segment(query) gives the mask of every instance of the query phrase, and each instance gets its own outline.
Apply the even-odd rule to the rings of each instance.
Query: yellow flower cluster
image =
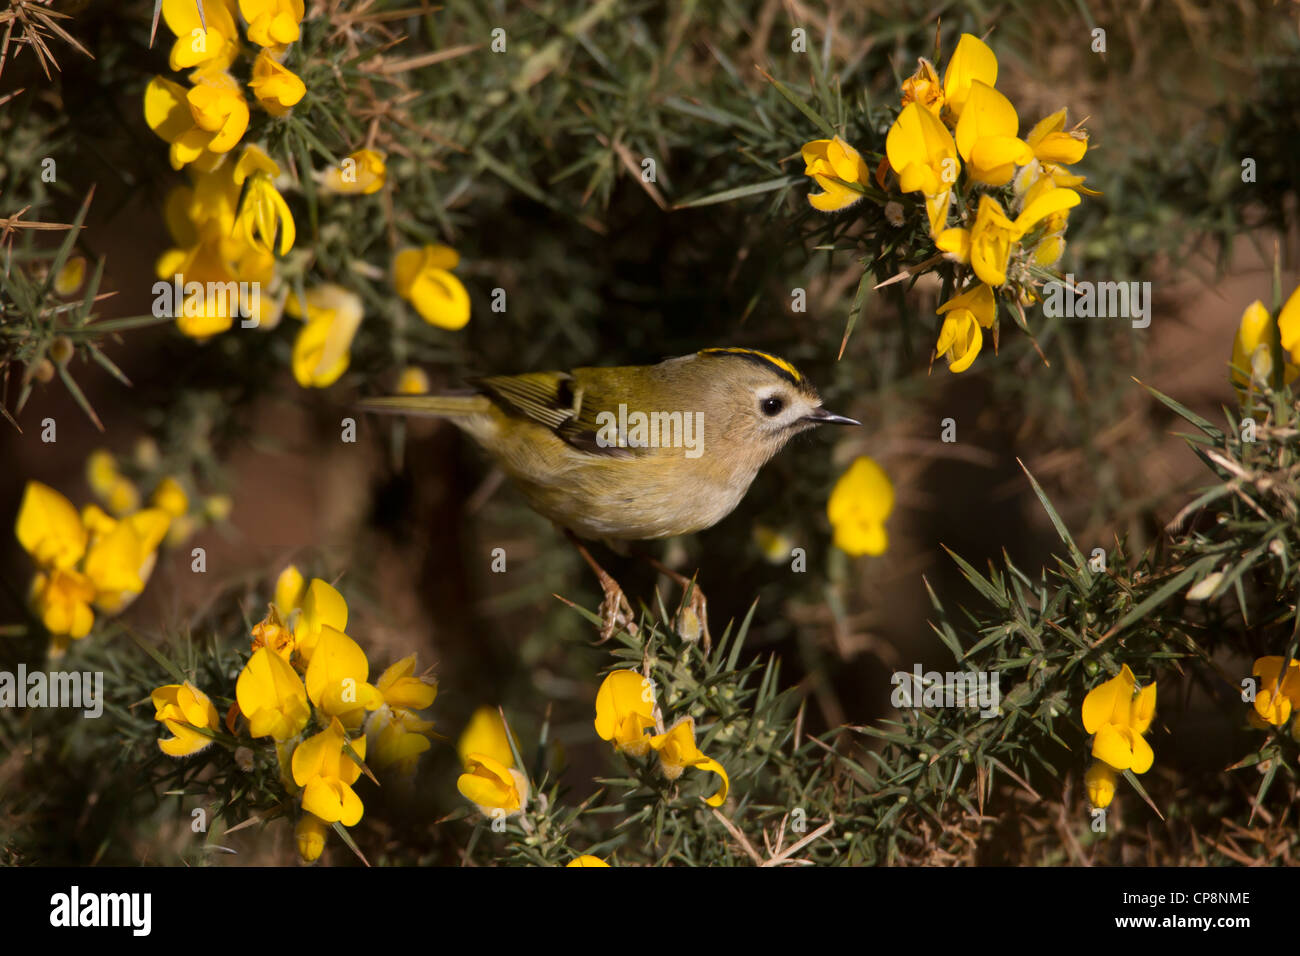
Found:
[[[122,612],[142,591],[157,561],[157,550],[174,518],[175,490],[161,488],[152,507],[139,509],[139,497],[133,485],[118,476],[111,477],[103,457],[93,458],[90,470],[97,471],[116,508],[114,518],[97,505],[88,505],[79,512],[65,496],[41,482],[27,482],[15,525],[17,539],[38,566],[28,595],[32,608],[51,636],[51,655],[58,656],[65,652],[69,641],[84,638],[92,627],[96,610],[107,617]]]
[[[688,716],[675,723],[666,733],[648,734],[660,723],[656,717],[653,682],[635,670],[621,669],[610,672],[597,692],[595,726],[598,736],[612,743],[616,750],[634,757],[642,757],[652,751],[658,755],[661,771],[668,780],[676,781],[688,767],[711,772],[721,777],[718,789],[704,802],[711,807],[719,807],[726,801],[730,784],[725,768],[716,760],[704,754],[696,745],[694,719]]]
[[[250,110],[238,84],[226,70],[242,51],[235,16],[243,16],[248,39],[261,48],[253,62],[249,86],[266,113],[282,118],[307,92],[302,81],[282,64],[290,45],[299,38],[304,9],[303,0],[238,0],[212,0],[204,6],[205,27],[192,0],[165,0],[161,12],[176,38],[171,57],[172,69],[190,69],[191,89],[159,76],[145,90],[145,118],[153,131],[169,143],[173,168],[190,167],[191,185],[174,188],[166,201],[166,220],[175,244],[156,263],[158,278],[178,283],[174,312],[181,332],[200,340],[228,331],[238,313],[268,331],[279,323],[287,292],[277,272],[277,256],[287,256],[296,241],[296,229],[290,208],[275,183],[282,178],[279,165],[258,146],[247,144],[236,162],[228,158],[247,130]],[[346,368],[351,341],[363,314],[359,297],[334,285],[310,290],[306,305],[290,300],[289,312],[306,320],[294,346],[294,376],[303,387],[331,385]],[[384,184],[385,170],[382,154],[362,149],[345,159],[336,189],[329,173],[321,177],[326,188],[339,193],[373,192]]]
[[[201,14],[195,0],[162,0],[162,17],[176,37],[169,59],[172,70],[189,70],[190,88],[163,77],[155,77],[146,88],[144,103],[145,119],[152,130],[169,144],[169,158],[175,170],[191,164],[206,173],[215,169],[244,136],[250,117],[249,105],[237,81],[228,70],[242,52],[236,14],[245,18],[248,39],[262,48],[253,63],[249,85],[260,105],[275,117],[283,115],[306,94],[304,82],[282,65],[290,44],[298,39],[304,11],[303,0],[239,0],[237,7],[233,0],[206,0]]]
[[[244,148],[237,162],[224,162],[207,171],[191,171],[192,184],[174,187],[167,196],[164,215],[175,246],[161,254],[154,269],[159,279],[180,284],[173,310],[181,332],[200,341],[228,330],[239,313],[265,330],[278,324],[283,296],[278,290],[275,250],[277,233],[279,255],[287,254],[296,239],[296,230],[289,207],[273,183],[280,174],[279,166],[261,149],[251,144]]]
[[[113,517],[121,518],[140,509],[141,494],[137,485],[122,473],[117,459],[107,449],[95,449],[86,461],[86,478],[91,491]],[[180,479],[174,476],[165,476],[155,487],[149,499],[149,507],[165,512],[170,518],[164,542],[172,548],[181,544],[196,530],[196,519],[191,513],[190,499]]]
[[[1023,140],[1019,135],[1020,120],[1011,102],[995,88],[999,64],[993,51],[974,35],[963,33],[940,81],[936,68],[924,58],[902,86],[901,111],[887,134],[885,154],[902,192],[922,195],[930,234],[939,250],[972,270],[975,280],[937,310],[944,318],[936,348],[954,373],[968,369],[982,347],[984,329],[993,328],[997,313],[994,289],[1007,283],[1012,262],[1018,263],[1016,282],[1027,276],[1028,265],[1051,268],[1062,256],[1068,210],[1080,202],[1083,178],[1070,172],[1068,165],[1080,161],[1087,150],[1087,133],[1080,129],[1065,130],[1066,109],[1041,120]],[[806,172],[824,191],[808,196],[811,206],[830,213],[846,208],[861,199],[871,173],[859,152],[841,138],[809,142],[802,149]],[[956,195],[961,224],[948,225]],[[1002,204],[1009,198],[1014,219]]]
[[[909,191],[906,170],[918,164],[942,162],[948,171],[947,186],[956,182],[954,150],[966,167],[965,224],[947,228],[947,194],[936,208],[927,192],[931,231],[937,247],[955,260],[971,267],[976,281],[938,309],[944,320],[936,347],[954,373],[968,369],[981,349],[984,329],[992,328],[997,316],[993,288],[1006,284],[1012,255],[1023,249],[1026,261],[1045,268],[1056,264],[1063,251],[1067,212],[1081,200],[1074,188],[1084,181],[1065,167],[1080,160],[1087,150],[1087,133],[1081,130],[1065,131],[1065,108],[1039,122],[1024,140],[1019,138],[1019,118],[1011,102],[995,88],[999,64],[992,50],[972,34],[963,34],[948,64],[942,91],[933,90],[926,100],[907,103],[909,93],[927,88],[934,69],[926,62],[904,87],[904,108],[887,139],[887,153],[905,191]],[[976,186],[998,189],[1012,183],[1014,220],[991,191],[976,192]]]
[[[322,388],[334,384],[349,366],[351,345],[365,313],[359,295],[339,285],[327,282],[305,290],[304,301],[290,294],[276,263],[293,249],[297,230],[289,207],[276,184],[285,187],[280,166],[257,145],[246,144],[236,162],[232,155],[249,127],[249,106],[240,86],[228,70],[242,50],[237,20],[242,17],[248,39],[261,48],[253,62],[248,86],[266,113],[281,118],[307,94],[304,83],[282,64],[292,43],[299,39],[304,0],[208,0],[202,21],[194,0],[163,0],[162,15],[176,38],[169,61],[174,70],[190,70],[188,87],[159,75],[150,82],[144,96],[144,115],[150,128],[168,144],[173,168],[188,168],[192,184],[175,188],[166,201],[166,220],[175,244],[155,264],[158,277],[175,286],[163,286],[181,332],[200,341],[227,331],[238,314],[264,330],[276,327],[284,310],[304,321],[293,346],[292,369],[300,386]],[[427,323],[451,330],[463,328],[470,318],[469,294],[453,273],[459,255],[448,246],[432,244],[398,251],[393,262],[393,285]],[[344,195],[370,195],[384,187],[387,171],[383,152],[361,147],[333,167],[311,173],[324,191]]]
[[[306,580],[292,564],[280,574],[266,617],[252,630],[252,654],[235,681],[235,701],[252,738],[268,737],[274,740],[285,786],[301,796],[303,816],[294,833],[301,857],[311,863],[323,850],[325,829],[336,822],[349,827],[361,820],[364,807],[354,788],[366,759],[373,768],[406,778],[413,774],[418,756],[430,747],[429,733],[434,724],[415,713],[432,705],[437,684],[415,674],[415,654],[397,661],[370,684],[370,665],[360,646],[345,632],[349,609],[343,596],[323,579]],[[164,752],[177,757],[199,752],[211,739],[193,728],[216,729],[215,712],[201,691],[187,684],[163,686],[153,693],[157,716],[175,735],[158,743]],[[226,719],[234,734],[234,711]],[[318,731],[303,738],[311,723]]]
[[[1154,682],[1137,691],[1135,678],[1129,666],[1124,664],[1120,674],[1089,691],[1082,705],[1082,720],[1086,732],[1095,735],[1091,754],[1097,759],[1085,775],[1085,785],[1094,808],[1106,808],[1113,799],[1117,773],[1126,770],[1141,774],[1149,770],[1154,761],[1154,753],[1142,735],[1149,729],[1154,717],[1156,698],[1156,686]]]

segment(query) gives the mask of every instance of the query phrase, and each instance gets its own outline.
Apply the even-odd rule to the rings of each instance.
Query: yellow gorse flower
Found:
[[[1089,768],[1085,774],[1084,782],[1091,804],[1097,808],[1104,809],[1112,802],[1116,789],[1117,774],[1113,768],[1101,761],[1095,761]]]
[[[1088,148],[1088,133],[1081,129],[1065,130],[1068,110],[1063,108],[1038,122],[1025,139],[1035,157],[1016,175],[1015,192],[1021,196],[1045,178],[1059,188],[1071,188],[1090,195],[1101,195],[1095,191],[1083,186],[1084,177],[1072,173],[1065,167],[1082,159]]]
[[[951,193],[960,169],[956,145],[950,132],[931,110],[914,102],[904,107],[887,134],[886,155],[891,167],[899,177],[902,192],[921,192],[925,200],[931,233],[936,236],[946,225],[950,205]]]
[[[375,710],[385,702],[379,690],[368,682],[369,662],[359,645],[349,636],[333,627],[327,625],[322,627],[305,674],[304,680],[309,700],[323,713],[340,720],[344,726],[353,729],[360,727],[366,712]]]
[[[643,756],[651,745],[645,731],[655,726],[654,713],[654,683],[635,670],[621,669],[612,672],[605,678],[597,692],[596,703],[595,730],[600,738],[612,742],[616,749],[634,756]]]
[[[157,552],[170,524],[170,516],[158,509],[151,508],[134,512],[115,521],[102,515],[100,525],[92,532],[84,563],[85,574],[96,584],[96,607],[108,614],[118,614],[141,593],[156,563]]]
[[[415,677],[416,655],[412,654],[396,662],[383,672],[375,685],[384,702],[366,719],[366,733],[374,766],[382,769],[392,767],[401,775],[413,774],[417,757],[431,746],[427,735],[434,723],[419,717],[415,712],[430,707],[437,694],[436,684],[427,678]]]
[[[196,519],[189,514],[190,500],[183,486],[177,478],[168,475],[162,479],[155,488],[149,499],[150,506],[167,514],[171,520],[165,538],[165,544],[170,547],[179,546],[192,534],[196,526]]]
[[[1124,665],[1120,674],[1089,691],[1082,704],[1082,722],[1087,733],[1095,735],[1091,754],[1117,771],[1131,770],[1138,774],[1144,773],[1153,765],[1154,753],[1143,737],[1154,717],[1157,685],[1153,682],[1137,692],[1135,677],[1128,666]]]
[[[295,649],[295,644],[293,632],[277,607],[273,604],[269,608],[266,617],[252,628],[251,650],[256,651],[264,647],[269,649],[285,660],[291,662]]]
[[[941,114],[945,101],[944,90],[934,66],[926,58],[919,58],[917,71],[902,84],[901,106],[905,107],[914,101],[937,115]]]
[[[1007,267],[1013,244],[1019,241],[1036,224],[1051,215],[1077,205],[1081,199],[1075,191],[1066,189],[1050,189],[1028,204],[1015,220],[1009,219],[998,201],[987,194],[981,196],[975,223],[971,229],[955,228],[945,230],[936,237],[936,245],[958,261],[970,264],[980,281],[992,286],[1000,286],[1007,281]]]
[[[245,148],[234,170],[234,184],[245,186],[243,199],[235,223],[235,229],[240,230],[247,246],[258,246],[270,254],[274,248],[277,229],[280,237],[279,254],[283,257],[292,247],[296,237],[295,224],[287,204],[272,182],[280,173],[279,166],[257,147],[250,145]]]
[[[268,648],[286,661],[292,663],[299,649],[293,627],[308,587],[297,566],[291,564],[285,567],[277,578],[273,600],[264,619],[253,627],[251,650],[256,651],[264,647]]]
[[[492,818],[502,811],[508,816],[524,811],[529,795],[529,787],[526,777],[518,770],[508,766],[488,755],[475,752],[468,754],[465,762],[466,770],[458,779],[457,786],[460,793],[476,805],[485,816]]]
[[[936,346],[936,354],[946,358],[951,372],[958,373],[970,367],[982,346],[982,328],[992,328],[996,317],[996,301],[991,288],[986,283],[978,282],[970,288],[938,307],[937,314],[946,315]]]
[[[1034,247],[1029,257],[1034,265],[1045,269],[1054,267],[1060,260],[1064,252],[1065,246],[1064,234],[1068,223],[1068,210],[1046,216],[1044,234]]]
[[[366,735],[371,755],[371,766],[381,770],[390,770],[399,776],[409,777],[413,775],[419,755],[430,749],[431,744],[428,735],[434,725],[434,721],[422,719],[412,711],[383,705],[371,714],[366,723]]]
[[[297,785],[303,788],[302,807],[325,823],[341,822],[344,826],[353,826],[362,818],[364,806],[352,787],[362,772],[359,764],[344,752],[344,744],[349,744],[359,758],[364,759],[366,752],[365,736],[349,740],[339,719],[333,718],[326,729],[305,740],[294,749],[291,762],[292,778]]]
[[[980,326],[969,310],[959,310],[946,318],[941,328],[935,348],[937,354],[947,359],[950,371],[958,373],[967,369],[978,355],[982,347],[983,338]]]
[[[113,515],[120,516],[138,509],[141,495],[135,485],[120,473],[116,458],[105,449],[97,449],[88,456],[86,464],[86,475],[88,484],[95,495]]]
[[[468,323],[470,316],[470,300],[465,287],[451,271],[459,264],[459,255],[448,246],[429,244],[420,249],[408,249],[398,252],[393,261],[394,283],[398,294],[413,305],[422,318],[429,324],[450,330],[458,330]]]
[[[1255,661],[1251,673],[1260,680],[1253,705],[1252,722],[1258,726],[1270,725],[1280,727],[1288,721],[1292,714],[1300,705],[1300,662],[1293,659],[1285,661],[1281,656],[1266,656]]]
[[[224,254],[224,245],[213,237],[207,237],[198,244],[186,250],[176,250],[161,257],[158,266],[160,277],[169,279],[174,275],[182,275],[186,283],[198,283],[196,292],[185,291],[185,298],[176,311],[177,326],[183,334],[201,341],[230,329],[239,308],[237,292],[225,293],[214,291],[220,289],[238,289],[239,275],[229,264]]]
[[[80,514],[66,497],[40,482],[27,482],[14,529],[19,543],[38,565],[29,596],[34,611],[55,640],[54,651],[60,654],[68,639],[84,638],[92,626],[95,608],[106,614],[118,614],[142,591],[156,561],[156,551],[170,524],[169,514],[158,509],[144,509],[115,520],[93,505]]]
[[[184,301],[176,304],[177,325],[184,334],[203,339],[230,329],[235,315],[243,308],[265,328],[273,327],[278,318],[278,309],[269,303],[272,296],[240,297],[236,283],[255,283],[267,291],[274,284],[275,258],[268,244],[254,242],[243,227],[236,228],[242,182],[253,172],[262,169],[279,170],[260,149],[250,146],[243,151],[238,163],[224,163],[211,172],[192,171],[193,185],[174,188],[168,195],[164,209],[167,224],[176,246],[161,255],[154,270],[158,278],[170,282],[179,274],[185,284],[198,283],[198,291],[184,290]],[[291,230],[293,221],[286,216],[284,227]]]
[[[713,795],[705,799],[706,805],[719,808],[725,801],[729,790],[729,778],[724,767],[717,761],[701,752],[695,743],[694,718],[687,717],[675,725],[664,734],[650,737],[649,746],[658,754],[662,771],[669,780],[676,780],[688,767],[717,774],[722,781]]]
[[[239,9],[248,23],[248,38],[259,46],[275,48],[297,41],[300,35],[300,24],[304,15],[304,0],[239,0]]]
[[[968,174],[973,181],[992,186],[1001,186],[1011,181],[1017,166],[1025,165],[1035,157],[1028,143],[1018,138],[1019,119],[1010,101],[990,85],[975,79],[971,84],[966,101],[955,131],[957,150],[965,162]]]
[[[236,165],[224,161],[247,131],[250,107],[240,84],[228,71],[240,53],[235,0],[164,0],[163,17],[178,38],[171,53],[172,69],[191,68],[189,88],[164,77],[155,77],[146,88],[143,105],[147,125],[168,144],[171,166],[198,172],[194,187],[172,190],[166,205],[166,219],[177,245],[157,260],[157,277],[179,285],[172,308],[182,333],[201,340],[228,330],[236,313],[269,330],[279,323],[285,293],[276,281],[274,243],[279,231],[279,255],[286,255],[295,241],[295,227],[287,204],[273,184],[279,169],[258,149],[247,150]],[[282,64],[289,43],[299,39],[304,0],[239,0],[238,11],[246,21],[248,38],[264,48],[252,61],[248,85],[260,104],[275,117],[284,116],[307,93],[302,80]],[[184,537],[188,529],[178,525],[177,539]]]
[[[882,554],[888,547],[888,537],[883,524],[894,507],[894,489],[886,473],[876,462],[865,456],[858,457],[837,481],[828,500],[827,515],[834,530],[834,542],[837,547],[853,556]]]
[[[305,813],[295,826],[295,845],[300,857],[304,862],[311,863],[317,860],[323,852],[326,836],[327,824],[318,817],[310,813]]]
[[[78,512],[64,496],[40,482],[29,481],[25,489],[16,524],[16,534],[20,543],[39,565],[66,570],[76,564],[84,554],[88,533]]]
[[[162,77],[152,79],[145,90],[144,111],[147,124],[161,138],[170,144],[169,158],[173,168],[178,169],[192,163],[202,170],[211,172],[226,154],[236,146],[246,131],[249,119],[249,109],[238,83],[229,74],[218,71],[201,71],[193,79],[194,85],[189,89]]]
[[[1272,316],[1261,300],[1256,300],[1243,311],[1237,332],[1234,338],[1231,362],[1233,369],[1231,376],[1234,385],[1239,389],[1245,389],[1253,379],[1265,384],[1270,382],[1273,366],[1272,343]]]
[[[317,174],[316,178],[327,192],[345,195],[369,195],[381,189],[386,181],[385,155],[372,149],[360,149],[348,155],[338,167]]]
[[[181,484],[176,478],[169,476],[163,478],[155,488],[150,498],[150,506],[165,512],[174,519],[185,515],[189,509],[189,498]]]
[[[269,647],[262,647],[254,652],[238,677],[236,684],[236,698],[241,712],[249,722],[250,734],[254,737],[270,736],[277,741],[287,741],[301,733],[311,716],[307,694],[302,681],[288,661]]]
[[[566,864],[566,868],[582,868],[586,867],[595,868],[610,868],[610,864],[599,858],[592,855],[582,855]]]
[[[467,765],[470,753],[476,753],[486,755],[506,766],[512,766],[514,762],[513,753],[504,723],[497,708],[485,706],[476,709],[457,743],[457,753],[462,765]]]
[[[301,608],[294,628],[296,649],[304,667],[308,666],[323,628],[328,627],[341,631],[346,629],[349,614],[346,601],[338,591],[322,579],[313,577],[302,597]]]
[[[182,684],[171,684],[160,687],[152,692],[151,699],[156,711],[155,719],[163,723],[173,737],[158,740],[159,749],[164,753],[174,757],[188,756],[204,749],[212,742],[211,738],[192,728],[202,728],[213,731],[219,730],[220,725],[218,713],[209,698],[193,684],[187,681]]]
[[[947,66],[944,77],[944,94],[947,107],[955,121],[959,121],[974,84],[979,82],[991,87],[995,86],[998,73],[998,62],[995,54],[983,41],[971,34],[962,34]]]
[[[376,684],[376,688],[380,693],[385,703],[391,707],[412,710],[422,710],[431,706],[437,695],[437,684],[428,678],[414,676],[417,655],[411,654],[388,667],[381,675]]]
[[[858,151],[838,136],[831,139],[816,140],[805,144],[800,151],[805,163],[805,175],[812,177],[824,192],[808,195],[810,205],[822,212],[835,212],[850,206],[863,198],[862,191],[846,184],[866,185],[869,181],[870,171]]]
[[[516,767],[507,729],[497,709],[484,706],[475,711],[457,743],[457,752],[465,772],[457,779],[458,790],[486,816],[492,817],[503,810],[508,816],[522,811],[528,799],[529,789],[527,778]]]
[[[248,84],[260,104],[273,116],[282,117],[305,96],[306,88],[302,80],[294,73],[277,61],[268,49],[263,49],[255,59],[252,70],[252,76]]]
[[[427,394],[431,388],[428,376],[422,369],[414,366],[407,366],[400,374],[396,389],[399,394],[418,395]]]
[[[286,303],[286,311],[296,317],[305,318],[305,322],[294,343],[292,359],[293,372],[296,380],[303,387],[326,387],[337,381],[349,366],[351,344],[364,316],[362,300],[354,293],[336,284],[323,284],[307,291],[305,309],[296,294],[291,294]]]
[[[1274,367],[1273,345],[1280,340],[1284,362],[1283,379],[1285,384],[1291,384],[1300,374],[1300,286],[1292,294],[1279,313],[1276,326],[1268,309],[1257,299],[1244,310],[1233,342],[1231,379],[1243,401],[1252,380],[1260,386],[1271,386]]]
[[[1083,129],[1065,130],[1066,110],[1061,110],[1037,123],[1024,140],[1020,136],[1020,117],[1010,100],[995,88],[1000,66],[991,48],[972,34],[963,34],[949,60],[940,85],[935,67],[922,57],[915,72],[902,83],[901,109],[886,138],[886,157],[903,193],[922,193],[931,237],[940,251],[973,270],[979,284],[970,288],[978,303],[959,297],[939,309],[944,317],[936,347],[954,373],[968,369],[982,348],[985,329],[994,328],[996,297],[987,291],[1011,282],[1021,303],[1038,300],[1035,269],[1052,269],[1064,253],[1069,209],[1078,204],[1083,180],[1066,167],[1086,154],[1088,137]],[[905,220],[902,204],[890,202],[885,206],[885,220],[898,228]],[[956,191],[960,225],[950,228],[948,222]],[[1001,187],[1012,184],[1010,207],[1003,208]]]
[[[301,572],[296,565],[290,564],[283,569],[277,578],[274,593],[274,603],[283,615],[289,615],[300,608],[307,592],[307,584]]]
[[[88,634],[93,624],[94,615],[91,606],[96,594],[95,584],[84,575],[72,570],[55,568],[37,573],[33,580],[29,598],[34,611],[40,618],[43,625],[56,639],[55,648],[63,646],[57,639],[80,639]]]
[[[239,51],[239,39],[234,16],[233,4],[227,0],[204,0],[201,19],[198,3],[193,0],[163,0],[161,14],[166,25],[177,37],[170,52],[169,65],[174,70],[192,69],[223,71],[234,61]]]
[[[353,787],[369,758],[375,768],[411,775],[420,754],[429,749],[433,723],[415,712],[433,704],[437,685],[429,678],[416,676],[416,655],[400,659],[384,671],[375,686],[368,683],[370,665],[358,643],[342,630],[348,624],[348,604],[335,588],[319,577],[307,582],[299,569],[291,563],[278,574],[267,616],[253,630],[253,652],[236,682],[236,700],[253,737],[273,737],[282,781],[291,795],[299,793],[303,814],[294,831],[300,858],[311,863],[323,852],[326,826],[337,823],[350,827],[360,820],[364,807]],[[302,740],[305,730],[313,721],[320,731]],[[352,732],[364,726],[364,733],[353,737]]]
[[[1283,305],[1278,316],[1278,326],[1282,348],[1289,353],[1291,363],[1296,366],[1300,366],[1300,286],[1298,286]]]
[[[1086,153],[1088,145],[1088,134],[1082,130],[1065,131],[1068,110],[1063,108],[1038,122],[1025,140],[1033,152],[1035,159],[1048,166],[1071,165],[1080,161]]]

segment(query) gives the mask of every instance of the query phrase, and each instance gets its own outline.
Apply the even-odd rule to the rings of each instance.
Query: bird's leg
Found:
[[[564,533],[577,549],[596,575],[602,589],[604,597],[600,609],[602,621],[600,643],[607,641],[613,635],[615,628],[621,624],[630,634],[635,635],[637,631],[634,613],[620,586],[596,561],[574,533],[565,527]]]
[[[690,632],[699,626],[698,636],[702,638],[704,653],[709,654],[711,650],[711,638],[708,627],[707,614],[707,600],[694,576],[689,578],[675,571],[649,555],[645,555],[646,560],[658,571],[675,581],[683,590],[683,597],[676,616],[678,633],[688,640],[694,639]],[[696,620],[693,625],[684,615],[688,610],[693,614]]]

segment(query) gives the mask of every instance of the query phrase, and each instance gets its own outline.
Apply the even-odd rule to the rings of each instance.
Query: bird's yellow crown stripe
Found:
[[[733,354],[751,358],[767,363],[787,376],[797,384],[803,384],[804,376],[789,362],[779,357],[760,351],[738,347],[716,347],[702,350],[701,355],[708,355]]]

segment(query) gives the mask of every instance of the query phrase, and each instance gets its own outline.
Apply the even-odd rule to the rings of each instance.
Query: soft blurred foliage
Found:
[[[182,676],[207,691],[224,719],[277,572],[290,561],[347,594],[351,635],[380,662],[418,650],[437,673],[436,738],[407,786],[359,782],[367,813],[350,837],[370,864],[563,863],[588,852],[617,864],[1290,862],[1297,745],[1287,731],[1249,729],[1240,686],[1258,656],[1296,654],[1298,411],[1289,390],[1269,381],[1256,441],[1244,443],[1228,365],[1240,310],[1257,297],[1275,314],[1294,284],[1300,41],[1295,3],[1133,4],[1118,2],[724,2],[312,0],[286,61],[308,92],[285,118],[255,110],[246,136],[276,160],[299,238],[276,275],[293,294],[330,282],[358,293],[365,308],[346,373],[327,389],[301,389],[290,372],[298,319],[195,342],[152,314],[154,263],[167,247],[165,197],[184,182],[141,113],[146,84],[169,71],[165,25],[150,46],[152,3],[71,2],[56,23],[87,50],[24,13],[0,63],[0,513],[10,522],[28,478],[75,493],[91,448],[110,447],[143,489],[176,475],[189,492],[195,538],[164,551],[144,596],[53,663],[26,600],[32,567],[12,538],[0,550],[0,665],[104,670],[108,707],[96,722],[61,711],[0,708],[0,861],[24,863],[262,863],[294,860],[294,804],[266,750],[249,771],[227,740],[179,763],[159,753],[149,692]],[[422,367],[436,391],[481,374],[650,362],[713,345],[744,345],[786,357],[818,385],[827,407],[865,423],[852,434],[808,433],[770,463],[732,516],[693,538],[642,548],[700,582],[717,639],[710,653],[678,634],[681,589],[633,558],[596,549],[639,611],[639,630],[594,647],[597,588],[577,554],[450,425],[366,419],[348,407],[358,395],[393,393],[404,366]],[[932,271],[875,288],[931,255],[916,199],[887,188],[909,211],[900,228],[869,200],[832,217],[809,208],[801,145],[824,135],[812,113],[857,147],[874,173],[917,56],[942,64],[963,32],[984,37],[1002,63],[997,85],[1018,105],[1022,128],[1066,105],[1092,137],[1079,170],[1100,193],[1072,210],[1061,274],[1154,284],[1155,317],[1149,330],[1115,319],[1047,318],[1036,305],[961,375],[932,360],[944,277]],[[603,674],[620,662],[653,678],[666,721],[693,716],[701,750],[729,769],[731,796],[718,811],[703,804],[715,778],[664,780],[652,758],[622,757],[592,733],[593,701]],[[1095,833],[1082,780],[1090,758],[1078,710],[1087,691],[1125,666],[1160,687],[1152,772],[1121,780],[1106,833]],[[456,737],[480,705],[501,706],[533,797],[500,833],[457,793]],[[825,502],[838,476],[861,454],[880,462],[898,490],[886,556],[851,559],[833,547]],[[458,332],[425,323],[391,280],[394,254],[431,243],[454,247],[473,316]],[[995,720],[964,710],[894,709],[890,673],[917,665],[999,672],[1004,703]],[[362,147],[386,154],[386,185],[373,195],[328,196],[313,177]],[[61,296],[54,281],[74,255],[88,261],[82,288]],[[764,554],[772,539],[806,551],[806,572]],[[1219,292],[1253,257],[1255,275],[1241,302]],[[358,442],[340,443],[340,419],[358,417]],[[358,858],[333,842],[322,859],[344,865]],[[192,572],[191,545],[207,549],[207,571]],[[208,809],[208,832],[191,831],[193,808]],[[58,422],[58,442],[41,442],[44,418]],[[939,440],[944,418],[957,422],[957,442]],[[1204,376],[1183,375],[1205,353]]]

